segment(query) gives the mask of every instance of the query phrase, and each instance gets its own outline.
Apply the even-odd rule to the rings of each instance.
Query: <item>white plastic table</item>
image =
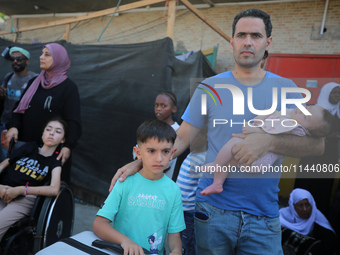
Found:
[[[43,249],[37,253],[35,254],[38,255],[54,255],[58,254],[63,255],[80,255],[89,254],[63,242],[59,241]],[[71,236],[71,238],[80,242],[90,247],[111,255],[119,255],[119,253],[117,253],[112,250],[106,249],[102,249],[95,247],[91,245],[94,240],[99,239],[92,231],[85,231],[73,236]]]

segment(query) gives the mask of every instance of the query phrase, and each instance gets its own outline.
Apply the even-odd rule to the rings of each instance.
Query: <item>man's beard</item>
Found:
[[[19,63],[14,63],[13,62],[12,67],[15,72],[19,72],[23,71],[26,67],[26,63],[18,64]]]

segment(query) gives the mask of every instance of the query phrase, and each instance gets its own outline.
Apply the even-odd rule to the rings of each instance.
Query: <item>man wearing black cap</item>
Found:
[[[23,92],[26,87],[29,80],[38,75],[38,74],[32,72],[27,69],[27,65],[29,64],[30,53],[26,50],[22,48],[18,47],[12,47],[10,50],[10,60],[12,64],[13,72],[6,74],[2,86],[0,86],[0,98],[2,110],[0,128],[0,133],[6,129],[6,124],[11,120],[13,108],[15,104],[20,98]],[[1,146],[0,151],[0,163],[4,160],[7,155],[7,149]]]

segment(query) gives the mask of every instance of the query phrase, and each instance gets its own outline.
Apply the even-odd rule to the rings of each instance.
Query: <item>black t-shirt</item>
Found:
[[[9,166],[4,170],[0,177],[0,184],[7,185],[13,187],[25,185],[28,181],[29,186],[40,186],[51,179],[51,174],[52,170],[56,167],[61,166],[61,160],[57,160],[55,155],[50,156],[46,157],[40,154],[36,143],[28,143],[23,145],[16,150],[11,154],[9,162]]]

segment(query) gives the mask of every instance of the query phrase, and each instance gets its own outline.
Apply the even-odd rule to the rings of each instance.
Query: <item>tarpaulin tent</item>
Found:
[[[58,42],[67,49],[71,62],[71,67],[67,75],[78,85],[81,101],[81,109],[83,134],[73,153],[72,179],[71,184],[92,194],[98,194],[103,197],[107,195],[110,181],[117,169],[132,160],[132,149],[136,142],[135,132],[138,126],[145,120],[154,118],[154,101],[158,92],[166,90],[174,92],[178,99],[178,111],[174,117],[178,122],[190,99],[190,79],[208,77],[215,74],[209,63],[200,51],[193,54],[184,62],[175,58],[172,41],[169,37],[159,40],[145,43],[118,45],[75,45],[62,41]],[[0,51],[9,45],[22,47],[28,50],[31,54],[29,69],[38,73],[40,72],[39,59],[42,49],[42,44],[14,44],[8,41],[0,40]],[[5,58],[0,58],[0,80],[2,80],[6,73],[12,71],[10,63]]]

